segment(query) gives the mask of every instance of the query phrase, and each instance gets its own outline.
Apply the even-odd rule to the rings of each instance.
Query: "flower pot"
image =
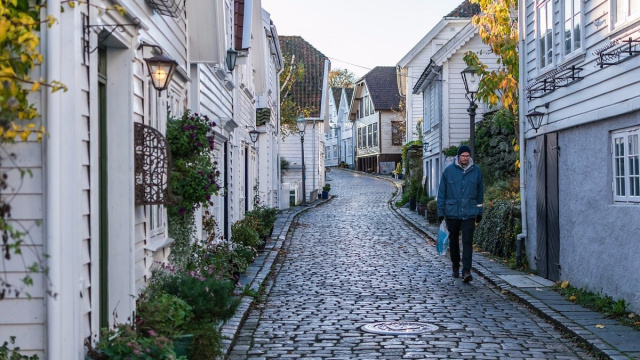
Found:
[[[328,199],[329,195],[329,192],[327,191],[322,191],[322,193],[321,198],[324,199]]]
[[[417,213],[422,216],[425,216],[425,213],[427,209],[427,204],[419,203],[417,203],[416,208]]]
[[[401,174],[397,174],[397,179],[403,179],[403,174],[399,173]]]
[[[188,349],[191,345],[193,340],[193,334],[186,334],[174,336],[172,340],[173,340],[174,350],[176,357],[184,356],[186,357],[188,353]]]
[[[416,197],[409,197],[409,210],[412,211],[416,211],[417,201],[416,202]]]

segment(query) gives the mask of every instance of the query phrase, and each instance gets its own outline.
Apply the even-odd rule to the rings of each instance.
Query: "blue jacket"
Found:
[[[479,215],[482,215],[482,207],[484,196],[482,174],[480,168],[471,161],[466,169],[460,167],[457,156],[454,162],[445,168],[441,176],[437,198],[437,212],[439,217],[441,216],[452,219],[463,219],[474,218]]]

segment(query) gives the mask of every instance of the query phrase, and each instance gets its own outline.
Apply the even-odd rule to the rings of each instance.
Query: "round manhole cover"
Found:
[[[366,332],[378,334],[391,335],[404,335],[419,334],[434,331],[438,329],[438,326],[431,324],[416,322],[391,321],[393,322],[382,322],[365,325],[361,327],[361,330]]]

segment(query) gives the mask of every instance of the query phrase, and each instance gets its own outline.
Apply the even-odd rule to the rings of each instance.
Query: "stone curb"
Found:
[[[494,286],[504,294],[514,297],[521,303],[528,307],[538,316],[548,321],[563,332],[578,339],[587,346],[593,352],[598,356],[605,359],[616,360],[628,360],[633,358],[626,355],[603,340],[597,335],[570,319],[558,311],[553,309],[540,300],[501,279],[482,264],[489,260],[481,254],[474,253],[474,266],[472,270],[478,274]],[[399,191],[389,201],[390,208],[417,231],[422,233],[434,241],[437,239],[437,235],[404,214],[402,210],[395,207],[392,203],[401,195]],[[393,183],[398,191],[399,185],[394,179],[365,173],[357,172],[357,173]],[[349,170],[353,172],[357,171]]]
[[[307,207],[301,207],[291,208],[282,213],[278,214],[271,237],[271,241],[264,250],[260,252],[245,274],[243,274],[239,280],[243,287],[247,285],[254,291],[259,291],[268,277],[272,273],[275,260],[279,252],[283,247],[292,223],[297,216],[309,210],[317,207],[331,200],[335,196],[331,196],[329,199],[315,201]],[[234,316],[223,324],[220,329],[223,338],[222,342],[223,346],[221,359],[225,359],[229,356],[231,349],[234,345],[241,328],[247,318],[254,301],[253,297],[249,296],[242,296],[240,304]]]

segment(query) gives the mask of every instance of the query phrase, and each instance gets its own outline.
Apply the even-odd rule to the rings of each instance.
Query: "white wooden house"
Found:
[[[354,90],[351,88],[344,88],[341,93],[338,108],[337,116],[338,136],[340,140],[338,151],[338,162],[340,163],[344,162],[344,164],[352,168],[355,162],[355,155],[353,137],[353,124],[349,119],[350,106]]]
[[[520,65],[521,163],[523,214],[523,234],[528,262],[541,275],[553,280],[568,280],[572,285],[626,300],[631,311],[640,312],[640,284],[633,275],[640,272],[638,237],[640,230],[640,175],[638,143],[640,136],[640,59],[638,46],[640,25],[640,7],[638,1],[604,0],[589,1],[537,0],[519,2],[520,35]],[[538,129],[533,129],[524,116],[534,111],[545,114]]]
[[[207,115],[217,123],[215,154],[228,190],[214,202],[216,216],[229,224],[243,216],[247,198],[253,200],[255,184],[264,203],[271,206],[278,201],[278,98],[277,72],[281,65],[276,31],[267,14],[262,11],[259,1],[223,0],[215,2],[192,0],[185,6],[152,7],[151,2],[136,0],[117,1],[127,13],[103,10],[114,6],[112,1],[79,2],[73,10],[59,0],[49,1],[45,11],[60,20],[52,28],[42,28],[41,51],[45,60],[33,76],[66,83],[69,91],[52,93],[42,90],[34,100],[49,135],[41,144],[31,139],[8,147],[16,156],[16,166],[33,172],[20,187],[17,181],[17,169],[9,170],[11,186],[7,191],[16,191],[11,220],[29,229],[29,244],[25,259],[30,265],[37,255],[48,254],[49,277],[36,274],[34,286],[26,289],[31,295],[0,301],[0,342],[17,335],[17,345],[27,354],[38,354],[42,360],[85,359],[84,341],[115,322],[125,322],[134,310],[136,297],[149,278],[153,261],[166,261],[172,239],[168,238],[166,211],[162,205],[145,205],[136,194],[135,140],[153,133],[160,152],[167,149],[162,145],[168,116],[180,116],[187,109]],[[160,93],[153,87],[144,59],[161,53],[175,60],[178,65],[169,87]],[[24,276],[23,258],[14,257],[12,261],[2,261],[2,275],[15,280]],[[231,73],[227,68],[224,57],[229,46],[243,51],[241,59]],[[266,123],[256,124],[258,107],[270,109]],[[247,132],[255,128],[262,132],[256,145],[250,139]],[[238,36],[238,18],[243,22],[243,36]],[[244,10],[245,18],[236,16],[237,10]],[[46,295],[47,290],[57,294],[55,298]]]
[[[496,62],[496,57],[490,53],[488,46],[482,43],[476,28],[470,22],[431,56],[431,61],[417,80],[413,90],[414,95],[421,95],[423,99],[423,117],[422,130],[424,178],[429,195],[436,196],[441,173],[452,160],[444,155],[443,150],[451,146],[458,146],[461,142],[469,140],[470,134],[470,117],[467,111],[470,105],[461,75],[462,71],[467,67],[463,60],[464,54],[469,51],[475,52],[483,63],[488,65],[490,69]],[[480,121],[487,107],[482,104],[477,104],[475,122]]]
[[[403,116],[400,112],[403,100],[398,91],[396,72],[394,67],[377,66],[356,82],[349,112],[349,118],[353,124],[355,155],[355,169],[362,171],[385,174],[390,174],[395,170],[397,163],[401,162],[401,153],[404,136],[401,130],[404,120]]]
[[[397,70],[399,91],[406,99],[406,141],[411,141],[420,139],[421,135],[417,129],[423,118],[423,97],[418,93],[414,93],[413,89],[421,75],[429,64],[433,55],[437,51],[463,28],[471,23],[471,18],[479,9],[477,5],[472,5],[466,0],[444,17],[397,63]]]

